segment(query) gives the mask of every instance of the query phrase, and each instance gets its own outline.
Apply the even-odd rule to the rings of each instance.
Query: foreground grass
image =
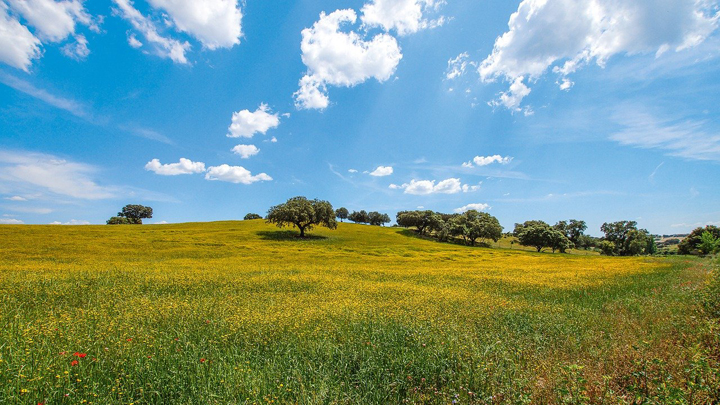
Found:
[[[538,254],[513,250],[471,248],[416,239],[396,229],[342,224],[337,231],[316,230],[309,240],[301,240],[258,221],[174,225],[98,227],[0,226],[0,353],[0,403],[190,404],[265,403],[519,403],[713,403],[719,399],[718,324],[706,315],[696,297],[710,270],[707,262],[685,258],[657,259]]]

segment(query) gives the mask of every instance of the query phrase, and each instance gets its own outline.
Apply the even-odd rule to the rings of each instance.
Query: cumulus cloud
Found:
[[[0,61],[12,67],[27,71],[31,65],[33,60],[39,58],[42,54],[40,40],[37,38],[24,26],[15,18],[8,14],[7,6],[2,2],[0,2]]]
[[[377,177],[390,176],[393,172],[393,167],[389,166],[378,166],[375,170],[369,173],[369,175]]]
[[[392,189],[403,189],[405,194],[420,195],[426,195],[439,193],[442,194],[454,194],[462,191],[462,185],[459,179],[455,178],[451,178],[441,181],[436,184],[436,180],[411,180],[411,182],[400,185],[392,184],[388,186]]]
[[[164,164],[160,163],[159,159],[153,159],[145,165],[145,169],[153,172],[159,175],[164,175],[168,176],[186,174],[201,173],[205,171],[205,164],[202,162],[194,162],[185,158],[180,158],[178,163]]]
[[[480,64],[478,71],[482,81],[488,82],[501,79],[511,84],[510,90],[501,94],[493,103],[517,112],[522,99],[531,92],[527,84],[539,78],[551,69],[562,78],[557,84],[565,91],[573,85],[565,77],[593,61],[603,67],[613,55],[654,54],[658,57],[670,50],[678,51],[701,44],[717,27],[719,15],[712,2],[689,0],[648,0],[644,1],[628,0],[523,0],[508,21],[508,31],[496,39],[492,53]]]
[[[6,200],[18,202],[27,201],[27,198],[19,196],[14,196],[10,197],[5,197],[4,199]]]
[[[199,40],[205,48],[212,50],[219,48],[230,48],[239,43],[242,35],[241,22],[243,16],[237,0],[148,0],[153,7],[164,10],[170,17],[175,26],[181,31],[188,33]]]
[[[513,159],[513,157],[507,156],[503,157],[500,155],[494,155],[490,156],[475,156],[472,161],[462,163],[462,167],[470,168],[474,167],[473,163],[478,166],[486,166],[494,163],[498,163],[504,165],[509,164]]]
[[[7,2],[12,9],[14,11],[20,15],[32,26],[37,30],[37,34],[43,41],[54,42],[58,42],[62,41],[75,32],[76,23],[79,22],[85,25],[94,26],[92,19],[83,6],[82,1],[76,0],[55,1],[53,0],[8,0]]]
[[[355,169],[349,169],[348,172],[351,173],[356,173],[359,171]]]
[[[78,23],[88,26],[93,31],[100,31],[96,23],[84,8],[82,1],[76,0],[55,1],[51,0],[8,0],[0,3],[0,61],[14,67],[27,71],[34,60],[42,56],[41,47],[43,43],[54,43],[63,41],[72,35],[76,41],[61,48],[63,54],[78,60],[83,59],[90,53],[85,36],[76,33],[76,27]],[[33,27],[34,33],[19,21],[20,16],[28,26]]]
[[[250,157],[258,154],[260,150],[254,145],[244,145],[236,145],[232,150],[235,154],[239,155],[242,159],[247,159]]]
[[[472,203],[461,207],[454,210],[455,213],[463,213],[469,210],[484,211],[491,209],[489,205],[485,203]]]
[[[0,218],[0,224],[7,225],[16,225],[23,224],[25,223],[21,220],[9,218]]]
[[[312,27],[303,30],[301,44],[302,60],[308,70],[299,83],[300,88],[294,95],[296,107],[300,109],[325,109],[329,103],[327,92],[327,85],[351,87],[373,78],[382,83],[391,77],[402,57],[399,45],[394,37],[386,33],[378,34],[368,41],[354,31],[344,32],[340,30],[342,26],[355,24],[357,19],[355,11],[351,9],[343,9],[329,14],[321,13],[319,20],[314,23]]]
[[[226,164],[223,164],[219,166],[212,166],[208,168],[205,178],[207,180],[231,182],[232,183],[251,184],[260,181],[272,181],[273,179],[265,173],[261,173],[253,176],[250,171],[240,166],[230,166]]]
[[[280,122],[278,113],[272,113],[267,104],[262,103],[254,113],[246,109],[233,113],[232,118],[232,122],[228,130],[227,136],[233,138],[241,137],[252,138],[257,133],[265,134],[270,129],[278,127]]]
[[[442,25],[445,20],[443,17],[435,20],[428,20],[423,17],[423,13],[429,11],[434,11],[444,4],[444,1],[424,0],[371,0],[371,2],[365,4],[361,10],[362,15],[361,19],[364,25],[368,27],[380,27],[387,32],[394,30],[397,34],[401,36],[414,33],[422,29],[429,28],[433,28]]]
[[[185,64],[189,63],[186,56],[186,52],[190,50],[191,46],[187,41],[181,42],[175,39],[160,35],[154,22],[140,13],[137,9],[134,8],[130,0],[113,0],[117,7],[118,14],[132,25],[134,29],[141,33],[145,37],[146,41],[154,46],[156,52],[159,56],[169,58],[176,63]]]
[[[95,167],[81,163],[73,162],[51,155],[35,153],[0,151],[0,188],[21,193],[25,192],[42,191],[75,198],[93,200],[117,197],[117,189],[97,184],[93,178],[98,171]]]

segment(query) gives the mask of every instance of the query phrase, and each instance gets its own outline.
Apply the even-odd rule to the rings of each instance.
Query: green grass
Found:
[[[720,397],[718,322],[709,315],[717,305],[705,287],[711,262],[688,258],[620,258],[536,253],[504,248],[474,248],[419,239],[401,229],[342,224],[337,231],[316,229],[307,240],[257,221],[125,226],[0,226],[0,403],[94,404],[375,403],[432,403],[519,404],[716,403]]]

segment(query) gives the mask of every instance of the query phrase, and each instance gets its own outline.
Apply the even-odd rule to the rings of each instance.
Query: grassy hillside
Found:
[[[717,331],[696,307],[695,295],[709,271],[705,262],[686,259],[616,258],[534,253],[516,250],[473,248],[422,240],[401,229],[341,224],[337,231],[314,230],[308,240],[298,240],[292,231],[284,231],[258,221],[136,226],[0,226],[0,403],[168,404],[173,403],[451,403],[630,403],[635,397],[664,402],[670,394],[702,404],[718,398],[717,352],[707,349],[717,343]]]

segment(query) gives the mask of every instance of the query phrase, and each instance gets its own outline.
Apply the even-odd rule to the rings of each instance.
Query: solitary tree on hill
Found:
[[[338,208],[335,212],[336,217],[339,218],[343,223],[343,220],[348,218],[349,212],[346,207],[340,207],[342,208]]]
[[[142,219],[148,218],[152,218],[153,212],[152,208],[146,206],[133,204],[129,204],[122,208],[122,211],[118,213],[116,217],[113,217],[108,220],[106,224],[142,224]]]
[[[262,219],[262,218],[259,214],[253,213],[249,213],[245,215],[244,220],[251,220]]]
[[[275,224],[279,227],[292,226],[297,227],[300,231],[300,237],[305,237],[305,231],[310,230],[315,226],[323,226],[332,229],[337,229],[337,224],[335,217],[335,212],[332,206],[329,202],[316,199],[310,201],[305,197],[299,196],[291,198],[285,203],[274,206],[269,209],[266,222]]]

